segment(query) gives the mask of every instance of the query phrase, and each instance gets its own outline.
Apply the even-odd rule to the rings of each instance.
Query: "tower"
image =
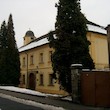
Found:
[[[28,44],[29,43],[35,39],[37,38],[35,37],[33,32],[30,30],[28,31],[27,31],[24,37],[24,45]]]

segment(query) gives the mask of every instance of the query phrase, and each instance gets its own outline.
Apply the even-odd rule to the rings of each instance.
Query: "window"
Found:
[[[40,53],[40,63],[43,63],[43,53]]]
[[[52,74],[49,74],[49,85],[53,85],[54,83],[53,82],[53,78]]]
[[[33,65],[34,63],[34,58],[32,54],[30,57],[30,64]]]
[[[34,40],[33,36],[32,38],[31,36],[31,40]]]
[[[23,57],[23,64],[22,62],[23,66],[26,66],[25,62],[26,63],[25,57]]]
[[[23,84],[25,84],[25,75],[23,75],[22,79],[23,77]]]
[[[51,61],[52,51],[49,51],[49,63]]]
[[[40,74],[40,85],[44,85],[43,78],[43,74]]]

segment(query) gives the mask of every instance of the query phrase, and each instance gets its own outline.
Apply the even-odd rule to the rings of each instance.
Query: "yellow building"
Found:
[[[67,93],[64,91],[60,90],[60,87],[57,80],[52,79],[52,72],[51,59],[51,55],[54,50],[53,49],[49,47],[49,43],[47,38],[48,36],[48,34],[35,39],[34,33],[31,31],[27,31],[25,36],[24,37],[24,46],[23,46],[20,48],[19,48],[21,67],[21,74],[20,83],[20,87],[28,88],[43,92],[50,93],[62,94],[64,95]],[[103,69],[108,68],[108,47],[106,30],[102,27],[98,26],[99,25],[88,24],[88,29],[87,38],[91,43],[90,47],[90,51],[91,57],[92,57],[95,64],[96,69]]]

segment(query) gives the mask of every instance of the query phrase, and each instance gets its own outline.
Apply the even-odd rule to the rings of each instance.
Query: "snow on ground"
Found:
[[[16,102],[24,104],[33,106],[41,108],[45,110],[66,110],[61,107],[57,107],[50,105],[43,104],[35,102],[30,100],[26,100],[18,98],[8,95],[7,95],[0,93],[0,97],[8,99]]]
[[[12,91],[23,93],[34,95],[43,96],[47,96],[45,94],[35,91],[27,89],[15,87],[13,86],[0,86],[0,90],[1,89]]]
[[[16,87],[12,86],[0,86],[0,90],[1,89],[12,91],[23,93],[34,95],[47,97],[50,96],[57,97],[61,97],[61,95],[51,94],[47,94],[36,91],[23,88]]]
[[[0,93],[0,97],[6,98],[17,102],[25,104],[30,105],[37,107],[43,108],[45,110],[66,110],[60,107],[57,107],[49,105],[38,103],[30,100],[26,100],[18,98],[8,95],[7,95]],[[34,95],[47,97],[50,96],[57,97],[61,97],[61,95],[51,94],[47,94],[36,91],[23,88],[16,87],[12,86],[0,86],[0,89],[12,91],[23,93],[28,94]]]

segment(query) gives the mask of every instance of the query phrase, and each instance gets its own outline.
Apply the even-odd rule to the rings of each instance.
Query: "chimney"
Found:
[[[109,63],[109,69],[110,67],[110,23],[106,28],[107,32],[107,36],[108,46],[108,51]]]

